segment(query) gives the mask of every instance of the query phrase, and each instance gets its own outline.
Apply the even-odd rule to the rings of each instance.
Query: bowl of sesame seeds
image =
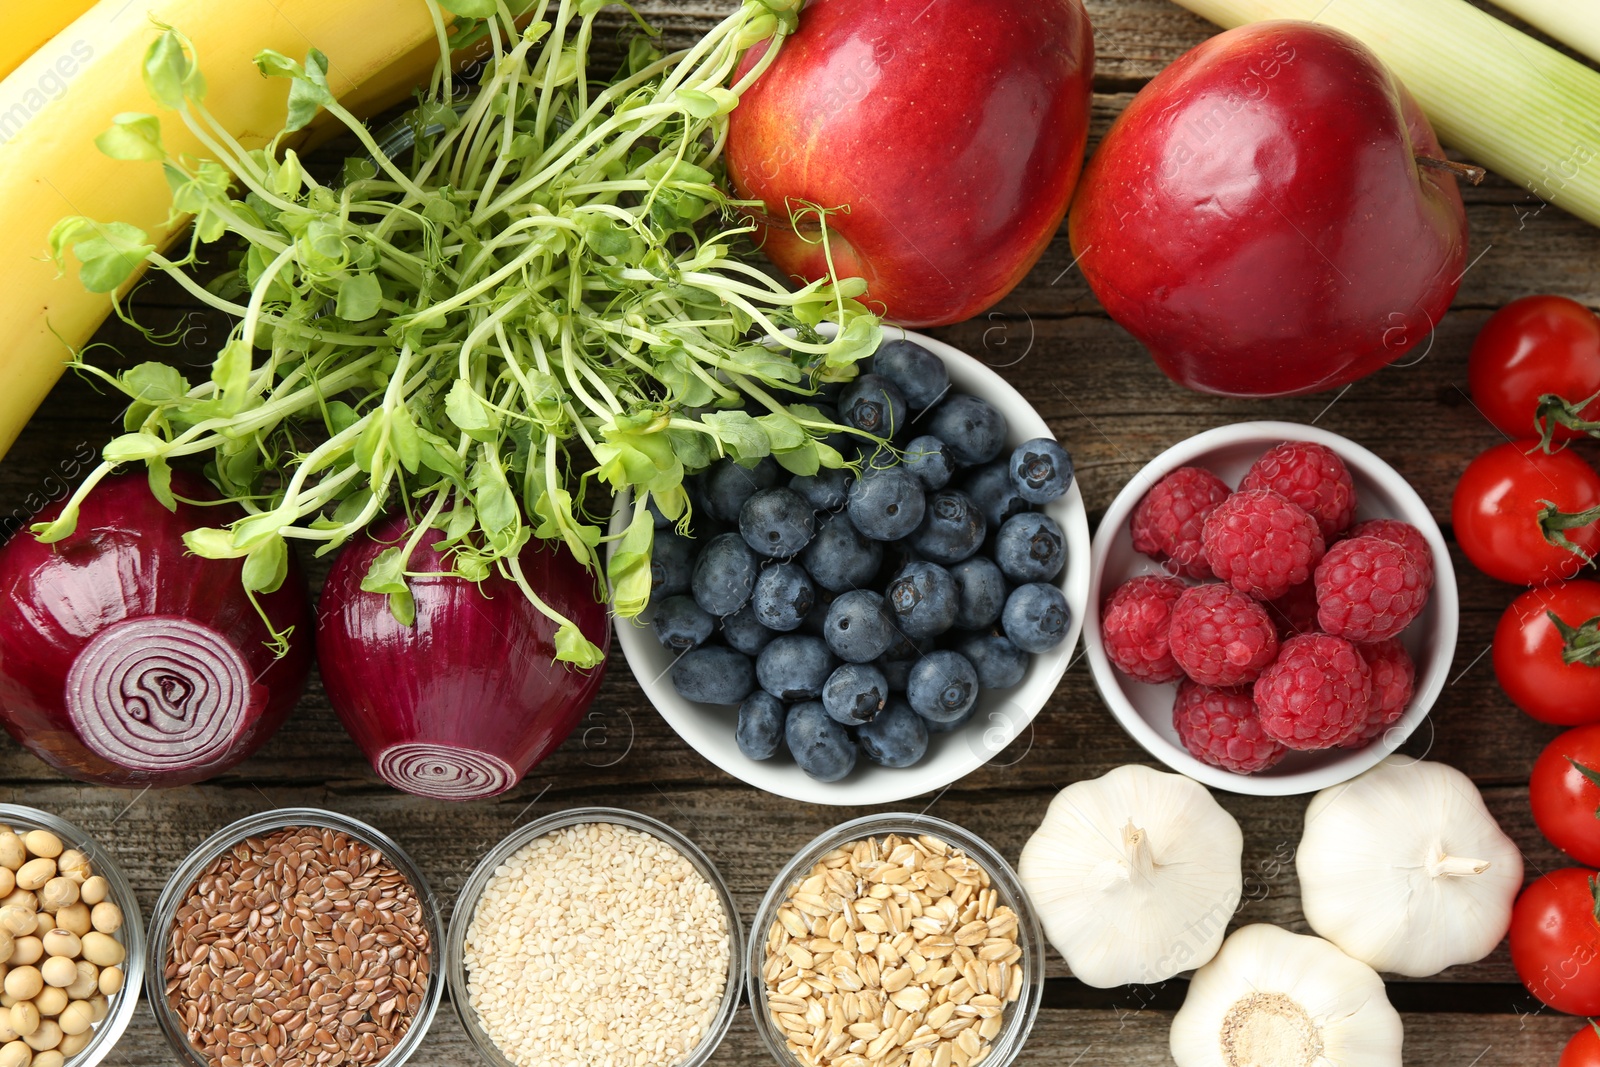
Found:
[[[461,889],[450,925],[445,964],[455,1008],[472,1043],[492,1067],[698,1067],[709,1059],[727,1032],[739,1004],[743,973],[743,932],[731,894],[715,866],[691,840],[660,821],[621,809],[585,806],[541,818],[513,832],[481,860]]]
[[[273,810],[235,822],[201,843],[170,878],[151,915],[145,984],[156,1020],[179,1062],[187,1067],[291,1066],[303,1067],[398,1067],[417,1052],[435,1015],[445,987],[434,959],[444,934],[439,909],[419,868],[392,840],[370,825],[330,811],[306,808]]]
[[[756,912],[748,948],[747,985],[756,1031],[777,1063],[789,1067],[1003,1067],[1015,1061],[1039,1012],[1044,980],[1044,941],[1039,922],[1013,869],[991,845],[957,825],[924,815],[894,812],[850,820],[818,836],[796,854],[774,880]]]

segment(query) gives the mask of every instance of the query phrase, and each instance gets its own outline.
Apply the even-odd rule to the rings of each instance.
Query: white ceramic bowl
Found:
[[[1367,770],[1401,745],[1423,721],[1446,683],[1456,645],[1459,613],[1457,586],[1447,546],[1427,506],[1405,479],[1371,451],[1331,432],[1298,423],[1261,421],[1217,427],[1180,442],[1148,463],[1113,500],[1099,527],[1092,550],[1092,577],[1085,622],[1086,648],[1094,680],[1112,713],[1136,741],[1168,767],[1216,788],[1251,795],[1293,795],[1315,791],[1344,781]],[[1128,525],[1130,514],[1151,486],[1176,468],[1192,465],[1209,469],[1235,488],[1252,463],[1271,447],[1291,439],[1322,444],[1337,452],[1350,470],[1358,496],[1357,520],[1396,518],[1416,526],[1425,535],[1433,554],[1436,581],[1427,606],[1401,637],[1417,669],[1414,697],[1400,719],[1378,739],[1363,748],[1291,753],[1275,767],[1252,775],[1237,774],[1198,760],[1183,747],[1171,722],[1176,685],[1149,685],[1127,678],[1110,665],[1101,638],[1100,607],[1123,582],[1138,575],[1162,573],[1161,565],[1133,550]]]
[[[1059,523],[1067,538],[1067,564],[1059,581],[1073,616],[1067,638],[1053,650],[1033,657],[1022,682],[1012,689],[982,692],[973,718],[958,731],[931,737],[928,753],[916,766],[900,769],[882,768],[862,758],[850,777],[830,784],[811,779],[785,753],[764,762],[743,756],[735,743],[736,708],[693,703],[678,695],[667,674],[674,655],[660,644],[649,626],[648,610],[633,625],[619,619],[615,630],[628,663],[640,685],[662,716],[690,746],[721,769],[762,790],[800,801],[836,805],[877,805],[897,802],[942,788],[983,765],[1026,729],[1052,693],[1066,669],[1082,628],[1089,590],[1090,546],[1086,512],[1076,481],[1067,495],[1042,509]],[[1009,428],[1008,449],[1036,437],[1054,437],[1047,425],[1028,402],[988,366],[949,345],[918,333],[885,327],[885,336],[913,340],[945,360],[954,391],[982,396],[1004,414]]]

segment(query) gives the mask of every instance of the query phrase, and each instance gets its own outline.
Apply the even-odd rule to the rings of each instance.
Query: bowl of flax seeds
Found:
[[[436,1012],[443,986],[434,957],[444,932],[427,882],[407,855],[375,828],[336,813],[314,809],[282,809],[239,821],[214,834],[183,863],[164,888],[152,915],[146,981],[159,1026],[181,1062],[192,1067],[341,1067],[398,1066],[415,1054]]]

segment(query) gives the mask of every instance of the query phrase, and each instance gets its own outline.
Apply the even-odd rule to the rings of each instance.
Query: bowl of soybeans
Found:
[[[81,829],[45,811],[0,803],[0,1067],[92,1067],[104,1060],[124,1033],[138,1005],[144,948],[139,911],[131,886],[107,853]]]

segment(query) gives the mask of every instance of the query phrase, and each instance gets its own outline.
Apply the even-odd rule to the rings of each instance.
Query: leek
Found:
[[[1373,49],[1417,99],[1444,143],[1591,224],[1600,224],[1600,74],[1461,0],[1190,0],[1177,0],[1182,6],[1227,28],[1268,19],[1305,19],[1348,32]],[[1552,9],[1571,0],[1548,0],[1539,6]]]
[[[1497,6],[1592,59],[1600,60],[1600,0],[1494,0]]]

